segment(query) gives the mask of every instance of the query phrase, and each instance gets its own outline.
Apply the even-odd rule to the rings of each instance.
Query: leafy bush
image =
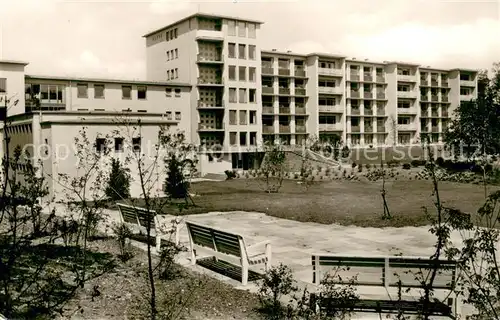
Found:
[[[363,167],[364,166],[360,165],[358,167],[358,172],[362,172],[363,171]]]
[[[352,168],[355,168],[357,166],[356,162],[353,162],[352,164]]]
[[[386,163],[388,167],[397,167],[399,163],[399,161],[395,160],[388,160],[390,161],[386,161],[388,162]]]
[[[120,252],[119,256],[120,260],[124,262],[132,258],[132,253],[130,245],[130,239],[132,235],[132,230],[126,225],[122,223],[120,224],[115,223],[112,227],[112,230],[116,239],[117,240]]]
[[[233,170],[225,170],[226,178],[226,180],[230,180],[234,178],[236,178],[236,172]]]
[[[105,190],[105,193],[108,198],[114,201],[124,199],[128,199],[130,196],[130,178],[129,169],[122,167],[119,159],[111,158],[111,170],[110,174],[108,178],[107,186]]]
[[[281,302],[281,297],[285,296],[297,291],[293,277],[292,270],[287,266],[280,263],[280,265],[273,267],[267,271],[258,285],[258,291],[259,301],[261,305],[260,311],[269,316],[270,319],[280,319],[285,318],[286,308]]]
[[[408,170],[412,167],[411,166],[409,163],[404,163],[402,166],[403,169]]]
[[[436,164],[441,167],[443,167],[444,163],[444,159],[442,157],[438,157],[436,160]]]
[[[371,165],[367,163],[366,166],[365,164],[366,169],[370,169],[371,167]]]

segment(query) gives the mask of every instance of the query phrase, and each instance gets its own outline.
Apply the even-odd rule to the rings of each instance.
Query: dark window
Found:
[[[122,138],[115,138],[114,141],[114,148],[116,152],[120,152],[123,151],[123,145],[124,139]]]
[[[140,152],[141,150],[141,138],[139,137],[135,137],[137,138],[132,138],[133,151],[136,152]]]
[[[77,97],[80,98],[87,98],[88,96],[88,92],[87,94],[88,89],[88,85],[86,84],[77,84]]]
[[[95,143],[96,151],[102,153],[100,152],[104,152],[106,148],[106,139],[102,138],[97,138]]]
[[[104,98],[104,85],[100,84],[95,84],[94,87],[94,98]]]
[[[137,98],[140,100],[145,100],[146,98],[147,87],[145,86],[138,86],[137,89]]]
[[[131,97],[132,87],[130,86],[122,86],[122,99],[131,99]]]

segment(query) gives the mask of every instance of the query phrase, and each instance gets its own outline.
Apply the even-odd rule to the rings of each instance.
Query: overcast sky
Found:
[[[237,16],[264,21],[260,36],[263,49],[291,50],[303,53],[316,51],[342,54],[360,59],[405,61],[440,67],[490,68],[493,62],[500,61],[500,0],[481,1],[399,0],[303,0],[205,1],[171,0],[143,1],[115,0],[102,1],[75,0],[0,0],[0,59],[28,60],[27,73],[41,75],[67,75],[133,79],[145,77],[145,39],[141,36],[198,10],[203,12]]]

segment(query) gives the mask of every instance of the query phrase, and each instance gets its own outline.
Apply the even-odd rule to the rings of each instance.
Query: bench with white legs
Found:
[[[249,267],[255,265],[264,264],[266,272],[271,267],[271,246],[270,241],[263,241],[250,246],[246,245],[244,238],[240,235],[191,222],[186,222],[186,226],[189,234],[191,257],[191,263],[194,265],[200,252],[205,252],[209,255],[226,262],[236,265],[241,266],[241,281],[243,285],[247,285],[248,279]]]
[[[318,285],[326,274],[335,275],[329,279],[337,284],[344,285],[380,287],[386,288],[381,293],[383,297],[393,292],[391,299],[384,298],[380,299],[361,299],[351,302],[335,302],[335,307],[339,309],[345,308],[357,312],[391,313],[403,311],[405,315],[414,314],[421,314],[424,306],[422,299],[424,286],[430,288],[434,295],[426,305],[427,312],[431,315],[455,318],[457,311],[457,297],[453,292],[456,283],[457,261],[449,260],[437,260],[420,257],[391,256],[385,257],[370,257],[327,255],[312,255],[313,284]],[[404,297],[399,302],[397,293],[400,287],[404,296],[409,289],[413,291],[414,297]],[[433,298],[439,293],[444,298],[440,300]],[[431,285],[430,278],[436,269],[434,280]],[[312,294],[313,300],[322,301],[317,299],[318,295]],[[315,304],[314,308],[321,308],[321,305]]]
[[[150,235],[156,239],[156,249],[159,251],[163,242],[166,241],[171,241],[172,232],[165,232],[162,228],[159,217],[166,216],[164,215],[159,215],[154,211],[143,208],[120,203],[116,203],[119,209],[121,222],[126,224],[131,225],[141,233],[147,234],[148,216],[150,220]],[[179,229],[180,225],[178,222],[175,226],[174,236],[173,234],[175,244],[179,245]]]

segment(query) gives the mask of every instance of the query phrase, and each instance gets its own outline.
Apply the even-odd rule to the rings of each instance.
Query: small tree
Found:
[[[182,169],[183,169],[183,165],[176,155],[172,155],[169,159],[166,160],[167,164],[167,177],[165,181],[165,193],[170,197],[174,199],[187,199],[189,195],[189,191],[190,183],[186,179]]]
[[[128,199],[130,196],[130,178],[129,169],[122,167],[119,159],[113,158],[111,160],[111,171],[109,175],[108,182],[105,192],[106,196],[110,199],[114,201],[124,199]]]
[[[259,180],[264,182],[264,190],[269,193],[274,193],[278,192],[282,185],[287,172],[286,167],[286,154],[284,150],[283,151],[283,146],[279,144],[265,143],[264,146],[264,157],[258,171]]]

